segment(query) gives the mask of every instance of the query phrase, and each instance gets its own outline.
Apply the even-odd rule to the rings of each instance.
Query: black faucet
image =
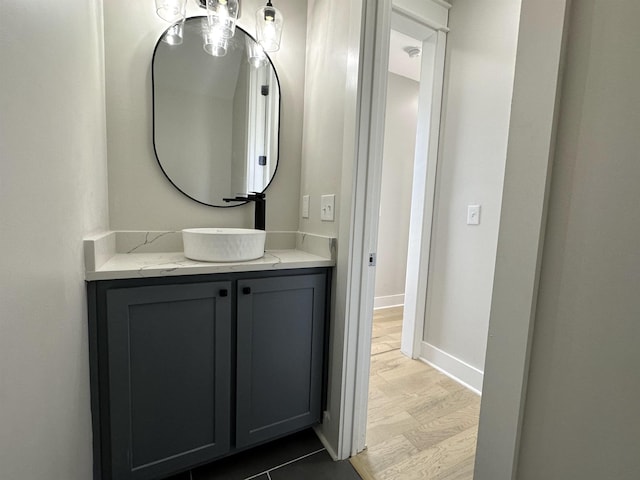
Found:
[[[254,228],[260,230],[266,230],[265,226],[266,210],[266,201],[264,193],[252,192],[251,193],[238,195],[234,198],[223,198],[223,201],[228,202],[242,201],[243,202],[254,202]]]

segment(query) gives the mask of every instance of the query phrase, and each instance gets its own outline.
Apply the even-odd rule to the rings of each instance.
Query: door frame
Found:
[[[397,6],[390,0],[368,1],[363,24],[359,99],[359,126],[357,143],[355,184],[362,186],[355,190],[351,229],[354,235],[353,250],[349,260],[351,272],[356,272],[350,279],[350,301],[353,309],[348,321],[350,326],[346,328],[346,350],[355,353],[347,359],[343,376],[345,407],[341,420],[343,454],[348,450],[347,456],[356,454],[365,448],[370,364],[371,340],[375,285],[375,269],[368,257],[376,251],[378,230],[389,53],[389,36],[394,12],[434,31],[423,39],[423,44],[432,43],[434,54],[431,59],[423,58],[422,69],[433,67],[433,81],[421,82],[418,127],[430,132],[416,144],[416,164],[422,167],[414,183],[412,203],[412,222],[415,214],[420,217],[421,228],[410,231],[409,254],[420,255],[420,268],[408,269],[407,276],[408,282],[426,286],[427,279],[434,194],[444,69],[444,58],[447,27],[427,18],[413,14],[403,6]],[[403,342],[407,334],[408,356],[418,356],[426,301],[426,287],[423,293],[413,288],[408,300],[413,306],[403,320]],[[427,163],[427,158],[435,160]]]
[[[444,77],[446,43],[448,28],[443,25],[437,26],[435,21],[430,25],[422,24],[423,28],[431,33],[422,33],[422,57],[417,126],[417,132],[427,132],[424,136],[417,133],[413,173],[411,207],[407,259],[412,258],[419,259],[414,262],[407,261],[401,341],[401,352],[414,360],[420,356],[427,305],[429,268],[433,220],[434,216],[436,183]],[[392,25],[400,14],[410,22],[421,23],[418,19],[409,13],[401,12],[394,7],[392,13]]]
[[[554,148],[569,0],[522,0],[505,177],[487,350],[474,479],[479,480],[510,480],[515,479],[528,373],[529,359],[547,212],[547,202]],[[348,264],[347,290],[349,294],[345,328],[345,357],[342,380],[339,457],[343,458],[362,452],[366,430],[366,408],[369,373],[374,271],[367,266],[368,253],[374,251],[377,220],[376,183],[379,179],[382,155],[378,139],[383,130],[384,104],[389,44],[384,34],[390,27],[391,0],[368,0],[362,22],[354,178],[355,189],[348,228],[352,241]]]

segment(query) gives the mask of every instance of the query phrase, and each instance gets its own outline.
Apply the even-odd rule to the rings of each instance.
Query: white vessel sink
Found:
[[[193,260],[213,262],[232,262],[252,260],[263,257],[266,233],[262,230],[230,228],[192,228],[182,230],[184,253],[185,257]]]

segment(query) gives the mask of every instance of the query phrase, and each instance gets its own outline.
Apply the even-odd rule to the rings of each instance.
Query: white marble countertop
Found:
[[[158,277],[186,275],[237,272],[275,270],[335,266],[335,261],[302,251],[293,250],[275,250],[267,251],[263,257],[251,261],[218,263],[196,261],[187,259],[182,252],[146,253],[116,254],[95,271],[86,271],[86,281],[113,279]]]
[[[327,243],[325,250],[316,248],[317,252],[312,253],[302,250],[307,242],[310,246],[315,239],[302,236],[295,248],[268,249],[262,258],[241,262],[204,262],[187,259],[182,251],[149,251],[155,240],[162,237],[166,240],[169,235],[157,234],[150,235],[146,232],[136,232],[136,236],[144,236],[139,245],[132,248],[127,247],[124,251],[115,248],[116,240],[112,232],[89,239],[85,239],[85,277],[86,281],[174,276],[219,273],[278,270],[335,266],[335,261],[329,251],[333,249],[333,243],[320,239],[315,241],[323,246]],[[134,243],[142,239],[137,238]]]

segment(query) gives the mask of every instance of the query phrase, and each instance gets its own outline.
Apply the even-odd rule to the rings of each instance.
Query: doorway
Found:
[[[403,305],[401,343],[401,351],[411,358],[419,358],[426,304],[426,286],[428,277],[437,165],[446,39],[445,33],[415,18],[408,12],[394,6],[391,16],[389,39],[389,49],[382,163],[378,196],[380,213],[376,224],[377,252],[376,273],[374,291],[374,308]]]
[[[548,10],[534,2],[523,2],[523,11],[519,21],[518,52],[509,138],[508,162],[512,166],[506,171],[500,226],[500,255],[496,264],[496,278],[502,275],[501,280],[494,283],[487,368],[492,374],[484,379],[483,426],[479,440],[477,464],[480,478],[509,478],[515,464],[526,381],[530,327],[534,310],[541,244],[540,240],[546,214],[544,207],[549,178],[550,148],[553,144],[554,122],[563,38],[566,2],[561,2],[553,8],[557,16],[549,27]],[[342,422],[345,442],[341,446],[341,453],[350,450],[354,455],[364,447],[364,436],[359,427],[362,423],[362,393],[365,389],[369,372],[367,338],[370,333],[370,321],[366,317],[369,297],[373,305],[371,279],[373,271],[362,265],[372,249],[369,210],[377,211],[377,205],[371,208],[376,182],[376,140],[380,134],[378,99],[381,91],[379,63],[365,58],[364,72],[369,72],[373,82],[363,82],[365,100],[359,111],[366,120],[359,129],[361,139],[369,139],[357,152],[358,179],[367,187],[355,197],[356,201],[370,202],[362,221],[353,221],[354,235],[359,243],[349,264],[354,268],[354,276],[348,282],[351,299],[348,312],[356,311],[356,327],[349,328],[346,345],[355,353],[348,358],[344,378],[355,378],[355,382],[346,382],[345,397],[348,404]],[[364,34],[370,45],[380,50],[375,32],[383,32],[390,24],[391,1],[382,0],[373,3],[381,8],[377,16],[367,13]],[[542,24],[548,34],[541,40],[539,33]],[[503,432],[498,439],[492,430]]]
[[[422,361],[412,359],[420,356],[420,351],[413,346],[421,342],[426,290],[417,288],[420,276],[428,272],[428,264],[416,269],[423,251],[429,251],[437,150],[428,146],[438,135],[441,94],[438,90],[438,75],[442,75],[443,64],[437,65],[438,32],[395,9],[392,14],[389,44],[389,70],[387,79],[385,127],[380,188],[380,204],[374,301],[366,442],[367,450],[351,460],[364,479],[389,478],[438,478],[439,474],[454,474],[471,479],[480,403],[478,396]],[[409,303],[405,306],[405,287],[409,287]],[[401,352],[401,338],[405,345]]]
[[[374,298],[374,310],[388,309],[390,313],[401,311],[404,304],[412,199],[414,160],[416,153],[416,143],[420,86],[422,41],[392,28],[390,38],[389,72],[387,78],[387,92],[378,231],[376,272]],[[384,347],[384,340],[391,342],[389,346],[400,349],[402,318],[401,314],[398,326],[390,333],[391,337],[378,342],[377,346]]]
[[[414,149],[407,250],[406,270],[400,346],[403,354],[410,358],[417,358],[420,350],[425,313],[431,226],[432,220],[441,107],[444,67],[444,58],[447,27],[443,24],[434,23],[422,18],[418,20],[412,17],[411,13],[388,2],[378,17],[377,32],[386,32],[376,39],[377,49],[382,55],[376,62],[373,87],[375,100],[370,105],[376,110],[370,114],[375,120],[375,133],[371,132],[369,154],[381,160],[370,165],[374,168],[367,173],[365,203],[368,207],[365,222],[368,232],[367,238],[372,242],[370,251],[375,251],[378,232],[380,200],[382,177],[382,158],[389,55],[390,31],[395,30],[409,37],[421,49],[416,124],[416,129],[420,134],[414,136]],[[374,305],[375,275],[365,264],[361,275],[362,283],[359,287],[358,309],[370,320],[360,325],[363,329],[355,340],[358,361],[361,366],[357,371],[353,417],[353,432],[350,451],[352,455],[364,450],[366,443],[366,433],[370,355],[371,351],[372,313]],[[375,256],[370,255],[369,266],[375,265]]]

